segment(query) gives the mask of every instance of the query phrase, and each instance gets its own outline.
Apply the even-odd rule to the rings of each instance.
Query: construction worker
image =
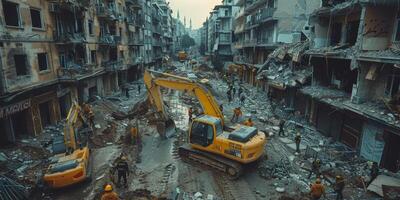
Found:
[[[243,93],[243,89],[240,85],[238,92],[238,97],[241,98],[241,94]]]
[[[254,126],[254,123],[253,123],[251,118],[248,119],[248,120],[244,122],[245,127],[246,126],[250,126],[250,127]]]
[[[310,179],[313,173],[315,174],[317,178],[320,176],[320,171],[321,163],[320,159],[315,159],[312,163],[310,174],[309,173],[308,179]]]
[[[228,102],[231,102],[232,101],[231,90],[228,90],[227,92]]]
[[[244,94],[240,97],[240,104],[243,105],[244,105],[245,99],[246,98]]]
[[[223,104],[220,104],[219,109],[220,107],[221,112],[223,112]]]
[[[193,113],[193,109],[191,106],[188,111],[189,121],[189,123],[192,122]]]
[[[142,93],[141,92],[141,84],[138,84],[137,87],[138,94]]]
[[[300,147],[301,137],[300,132],[298,132],[295,137],[296,149],[296,153],[299,154],[300,152]]]
[[[234,99],[236,92],[236,88],[234,86],[232,90],[233,94],[232,95]]]
[[[129,167],[127,162],[127,158],[124,156],[122,156],[121,159],[118,160],[116,166],[115,165],[118,174],[118,178],[117,185],[120,186],[121,180],[122,179],[124,179],[124,187],[127,187],[127,175],[128,177],[130,173],[129,171]]]
[[[314,184],[311,184],[310,195],[311,195],[311,199],[314,200],[318,200],[322,197],[320,196],[325,196],[325,188],[323,184],[322,184],[320,179],[318,177],[316,181]]]
[[[334,188],[334,191],[337,193],[336,200],[343,200],[343,192],[345,185],[345,184],[344,180],[342,176],[339,175],[337,176],[336,177]]]
[[[235,108],[233,112],[233,116],[231,120],[231,122],[236,122],[238,121],[240,116],[242,116],[242,112],[240,107],[236,107],[238,108]]]
[[[101,200],[119,200],[119,199],[118,195],[114,192],[113,191],[112,185],[111,184],[107,184],[104,189],[104,192],[102,196],[101,195]]]
[[[134,145],[138,144],[139,139],[138,135],[138,131],[137,127],[133,127],[135,126],[131,127],[130,131],[132,142],[133,140],[133,144],[136,144]]]
[[[370,177],[371,177],[369,185],[370,184],[371,184],[374,179],[379,175],[379,167],[377,162],[373,162],[370,173]]]
[[[86,103],[83,103],[83,108],[84,114],[89,121],[89,125],[93,127],[94,125],[94,113],[92,108],[90,104]]]
[[[284,136],[284,126],[285,122],[282,118],[279,123],[279,131],[278,135],[280,136]]]

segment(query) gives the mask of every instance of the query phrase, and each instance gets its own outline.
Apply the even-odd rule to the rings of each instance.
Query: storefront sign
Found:
[[[22,101],[15,104],[10,105],[5,107],[0,107],[0,119],[24,110],[29,108],[31,106],[31,102],[30,99],[29,99]]]

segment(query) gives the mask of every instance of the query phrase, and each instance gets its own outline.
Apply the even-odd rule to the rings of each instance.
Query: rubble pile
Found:
[[[0,175],[0,199],[5,200],[21,200],[28,199],[28,193],[25,187],[22,185],[16,182],[12,179],[6,176],[2,175]]]

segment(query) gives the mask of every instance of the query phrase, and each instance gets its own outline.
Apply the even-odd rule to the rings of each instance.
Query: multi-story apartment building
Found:
[[[267,55],[282,43],[294,43],[302,40],[302,31],[307,21],[307,16],[313,11],[321,5],[319,0],[302,1],[280,0],[236,0],[235,2],[239,9],[235,18],[235,25],[234,34],[237,39],[235,42],[235,48],[239,53],[236,60],[251,64],[262,64],[266,61]]]
[[[342,142],[351,148],[360,152],[361,156],[373,161],[380,163],[382,167],[394,170],[396,160],[400,160],[400,112],[400,49],[399,45],[400,37],[398,1],[374,1],[370,0],[354,1],[330,1],[322,0],[323,7],[313,13],[311,17],[312,42],[311,49],[305,52],[313,69],[313,78],[312,85],[301,90],[308,105],[301,109],[316,126],[319,131]]]
[[[65,117],[72,101],[85,102],[97,95],[108,95],[118,91],[120,87],[128,81],[136,80],[140,75],[143,67],[146,50],[144,42],[146,38],[146,16],[153,16],[145,6],[149,5],[154,8],[150,1],[140,0],[93,0],[89,1],[59,0],[50,1],[19,0],[5,0],[0,3],[1,32],[0,37],[0,127],[2,131],[0,135],[0,144],[11,143],[24,136],[33,136],[39,134],[46,125],[52,124]]]

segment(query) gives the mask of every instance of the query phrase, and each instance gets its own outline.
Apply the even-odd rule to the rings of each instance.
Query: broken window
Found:
[[[47,53],[38,53],[37,55],[38,59],[38,63],[39,69],[40,71],[44,71],[48,69],[48,66]]]
[[[400,70],[398,69],[394,69],[392,73],[388,75],[386,83],[385,95],[388,97],[392,97],[397,94],[400,93]]]
[[[41,15],[41,11],[37,9],[31,8],[30,11],[31,17],[32,27],[37,28],[43,28],[42,23]]]
[[[331,45],[335,45],[339,43],[340,43],[342,30],[342,23],[334,23],[331,28]]]
[[[97,64],[97,55],[96,50],[92,50],[91,53],[91,60],[92,64]]]
[[[88,30],[90,35],[91,35],[95,34],[93,32],[93,20],[88,20]]]
[[[14,59],[16,71],[17,76],[21,76],[28,75],[27,57],[26,55],[14,55]]]
[[[358,36],[358,30],[360,21],[351,21],[353,22],[349,22],[347,26],[346,39],[347,41],[345,42],[351,45],[351,46],[355,44]]]
[[[13,26],[18,26],[22,25],[20,23],[19,9],[19,5],[15,3],[3,0],[2,2],[3,6],[3,11],[6,25]]]

